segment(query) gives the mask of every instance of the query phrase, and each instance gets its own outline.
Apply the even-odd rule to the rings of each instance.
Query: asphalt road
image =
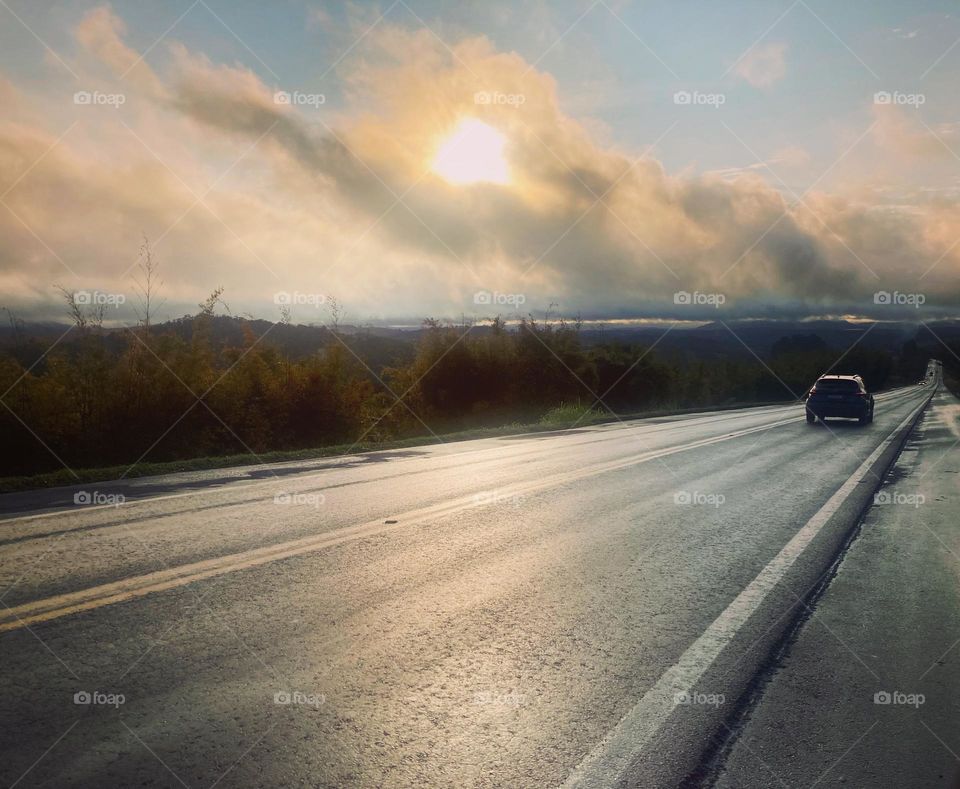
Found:
[[[800,405],[672,417],[549,434],[491,439],[314,462],[179,475],[0,497],[0,636],[4,703],[0,707],[0,781],[19,786],[672,786],[698,782],[703,757],[842,546],[933,387],[912,387],[878,396],[874,424],[806,425]]]

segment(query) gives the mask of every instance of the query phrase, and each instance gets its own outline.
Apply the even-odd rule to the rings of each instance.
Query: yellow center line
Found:
[[[333,531],[132,577],[18,605],[0,613],[0,632],[7,631],[179,587],[205,579],[313,552],[349,541],[375,536],[480,507],[490,502],[485,498],[471,495],[399,514],[388,523],[380,518]],[[505,486],[498,491],[498,499],[527,495],[653,460],[658,458],[798,422],[798,416],[660,450],[649,451],[579,470],[557,474],[536,481]]]

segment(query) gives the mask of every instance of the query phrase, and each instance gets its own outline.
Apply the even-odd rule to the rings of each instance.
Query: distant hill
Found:
[[[960,321],[867,323],[838,320],[799,321],[772,321],[742,320],[725,322],[716,321],[696,327],[677,327],[667,332],[667,326],[592,325],[581,330],[581,339],[586,346],[613,344],[655,346],[657,353],[664,358],[712,361],[725,359],[771,358],[775,344],[811,343],[842,351],[857,343],[859,347],[897,352],[910,339],[935,356],[947,353],[941,343],[960,343]],[[217,316],[212,321],[211,337],[216,346],[243,345],[245,330],[253,332],[265,345],[277,348],[293,359],[302,359],[323,349],[334,339],[326,326],[279,324],[264,320]],[[384,368],[409,363],[423,329],[346,325],[339,328],[338,333],[342,341],[377,373]],[[71,327],[64,323],[23,323],[16,330],[10,325],[0,326],[0,348],[12,352],[27,366],[42,354]],[[156,333],[173,333],[189,341],[194,328],[193,318],[186,317],[153,326]],[[125,343],[125,328],[105,328],[103,333],[118,351]],[[487,324],[473,326],[470,333],[485,334],[491,330]],[[72,339],[69,333],[58,345],[69,351]]]
[[[211,323],[211,340],[214,347],[240,346],[244,345],[244,331],[251,331],[266,346],[276,348],[294,360],[305,358],[322,350],[335,340],[329,329],[323,326],[292,325],[226,316],[215,316]],[[377,374],[385,367],[406,364],[414,357],[416,333],[347,326],[338,331],[341,340]],[[0,327],[0,349],[13,354],[25,366],[31,365],[56,342],[58,348],[69,353],[76,341],[76,334],[67,323],[22,323],[17,328],[7,325]],[[153,326],[151,331],[157,334],[172,334],[189,341],[194,331],[193,318],[185,317]],[[117,352],[127,345],[127,328],[103,328],[103,332],[108,348]]]
[[[685,356],[699,359],[750,358],[754,355],[766,360],[772,356],[774,347],[780,341],[800,337],[818,338],[829,348],[841,350],[851,347],[859,339],[859,347],[896,351],[908,340],[915,339],[923,347],[943,350],[937,337],[947,343],[960,340],[960,321],[941,321],[929,323],[927,328],[920,324],[910,322],[866,323],[837,320],[803,321],[744,321],[714,322],[693,328],[676,328],[665,334],[667,327],[621,327],[585,330],[582,335],[586,343],[598,344],[615,342],[651,345],[656,342],[657,351],[663,356]]]

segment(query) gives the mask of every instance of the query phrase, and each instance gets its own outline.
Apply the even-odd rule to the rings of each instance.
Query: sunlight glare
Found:
[[[506,139],[503,134],[484,122],[469,118],[461,121],[452,134],[441,146],[432,164],[432,170],[453,184],[469,184],[481,182],[504,184],[509,182],[508,166],[504,154]]]

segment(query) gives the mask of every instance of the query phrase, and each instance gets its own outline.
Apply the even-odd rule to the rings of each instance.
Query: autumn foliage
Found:
[[[191,316],[155,327],[147,317],[130,329],[104,329],[101,313],[86,311],[65,295],[74,327],[50,347],[19,340],[0,353],[0,422],[5,450],[0,457],[0,477],[54,471],[241,454],[253,456],[277,450],[320,449],[334,445],[365,447],[388,440],[539,421],[552,414],[568,424],[587,416],[621,415],[650,410],[793,399],[835,363],[838,353],[805,336],[776,345],[771,359],[663,357],[646,347],[622,343],[584,344],[578,322],[522,320],[509,326],[500,318],[481,326],[456,326],[429,319],[407,352],[385,364],[357,332],[328,326],[312,346],[292,354],[271,334],[298,327],[215,315],[221,296],[219,289]],[[918,348],[897,357],[885,351],[856,349],[846,356],[843,365],[864,375],[873,390],[888,384],[896,364],[923,367],[926,355]],[[228,340],[221,330],[225,322],[233,331]]]

